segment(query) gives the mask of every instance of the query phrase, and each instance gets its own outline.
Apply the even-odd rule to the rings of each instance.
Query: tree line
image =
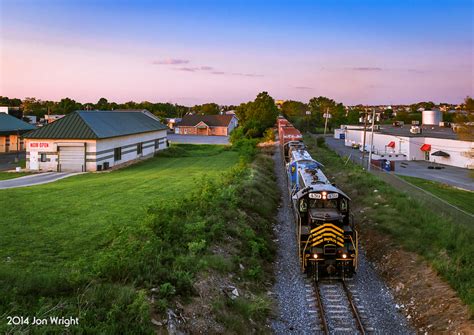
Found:
[[[327,122],[329,130],[342,124],[357,124],[360,117],[366,109],[362,104],[348,108],[341,103],[327,97],[321,96],[310,99],[308,103],[292,100],[285,101],[278,109],[273,98],[266,92],[260,92],[253,101],[242,103],[238,106],[230,105],[219,105],[213,102],[189,107],[177,104],[167,103],[153,103],[146,101],[139,103],[132,101],[121,104],[110,102],[105,98],[101,98],[95,103],[81,103],[69,98],[64,98],[57,102],[32,98],[19,99],[0,96],[0,106],[21,107],[24,115],[34,115],[41,118],[46,114],[67,114],[77,110],[105,110],[128,109],[146,109],[161,118],[181,117],[188,113],[212,115],[235,109],[240,124],[238,136],[244,136],[248,138],[254,138],[263,136],[265,131],[273,126],[279,113],[283,114],[299,129],[303,131],[315,131],[325,126],[325,114],[329,115]],[[437,107],[432,101],[411,104],[407,110],[399,110],[395,113],[392,109],[380,110],[381,122],[403,121],[408,124],[415,120],[421,121],[421,115],[420,108],[429,109]],[[474,121],[474,99],[467,97],[461,107],[469,113],[465,114],[459,113],[454,114],[444,113],[444,121],[462,123]]]
[[[24,115],[33,115],[42,118],[47,114],[68,114],[77,110],[106,110],[129,109],[146,109],[161,118],[179,118],[190,112],[196,114],[217,114],[236,108],[232,105],[225,105],[221,106],[216,103],[208,103],[191,107],[169,103],[154,103],[146,101],[137,103],[138,102],[131,101],[121,104],[114,102],[110,102],[105,98],[101,98],[95,103],[81,103],[70,98],[64,98],[59,101],[41,100],[33,97],[29,97],[22,100],[17,98],[11,98],[0,96],[0,106],[17,107],[21,108]]]

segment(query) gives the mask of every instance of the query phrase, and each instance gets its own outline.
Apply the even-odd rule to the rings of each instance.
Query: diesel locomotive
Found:
[[[280,139],[285,139],[285,134],[290,127],[294,128],[289,132],[293,137],[287,141],[281,141],[283,155],[287,172],[289,192],[294,213],[299,256],[302,269],[317,280],[323,277],[345,278],[350,277],[354,274],[357,268],[358,254],[358,235],[351,212],[351,200],[349,196],[329,181],[322,171],[323,165],[311,157],[302,140],[302,136],[293,136],[298,130],[285,120],[285,125],[278,130],[284,133],[280,135]]]

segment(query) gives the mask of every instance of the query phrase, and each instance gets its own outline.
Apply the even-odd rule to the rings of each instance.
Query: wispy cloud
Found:
[[[226,75],[233,76],[250,77],[248,78],[257,77],[264,77],[260,74],[251,73],[235,72],[234,73],[222,71],[214,68],[213,66],[203,65],[201,66],[180,66],[178,67],[174,66],[170,69],[177,71],[192,73],[205,73],[215,75]],[[191,63],[191,61],[186,59],[168,58],[170,59],[157,60],[152,62],[152,64],[157,65],[182,65]]]
[[[173,70],[179,71],[190,72],[194,72],[199,71],[200,68],[196,67],[178,67],[180,68],[176,68]]]
[[[177,67],[173,68],[173,70],[192,73],[205,73],[215,75],[226,75],[237,76],[253,78],[254,77],[262,77],[264,76],[260,74],[248,73],[241,73],[239,72],[235,73],[231,73],[223,71],[218,70],[211,66],[201,66],[197,67]]]
[[[293,88],[300,90],[308,90],[312,89],[312,87],[304,86],[294,86]]]
[[[187,64],[191,61],[184,59],[168,58],[170,59],[159,60],[153,61],[152,64],[157,65],[178,65]]]
[[[236,76],[253,77],[264,77],[264,76],[260,74],[246,73],[232,73],[232,75]]]
[[[198,67],[182,67],[174,68],[174,70],[188,72],[206,72],[213,71],[214,69],[213,67],[209,66],[202,66]]]
[[[428,71],[416,69],[410,68],[407,69],[403,69],[400,71],[404,71],[412,73],[422,74],[427,72]]]
[[[353,67],[349,69],[355,71],[371,72],[374,72],[383,71],[383,69],[379,67]]]

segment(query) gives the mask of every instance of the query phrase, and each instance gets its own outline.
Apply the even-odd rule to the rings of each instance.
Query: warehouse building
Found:
[[[24,143],[21,135],[34,129],[34,126],[15,117],[11,115],[4,113],[0,113],[0,153],[14,152],[21,151],[25,150]]]
[[[175,133],[183,135],[192,135],[215,136],[228,136],[233,129],[237,127],[238,121],[235,115],[185,115],[175,127]]]
[[[385,159],[392,161],[415,160],[423,160],[463,168],[474,169],[474,142],[465,140],[460,140],[455,132],[450,128],[431,125],[413,126],[404,126],[376,125],[372,148],[374,160]],[[355,126],[347,125],[335,130],[335,138],[344,140],[346,146],[362,146],[364,142],[364,135],[363,126]],[[371,150],[371,129],[366,134],[365,142],[367,151]]]
[[[138,159],[151,157],[158,151],[168,147],[167,136],[167,128],[156,119],[140,111],[121,112],[109,111],[76,111],[56,121],[26,134],[25,138],[27,154],[26,159],[26,167],[31,170],[48,171],[94,171],[106,169]]]

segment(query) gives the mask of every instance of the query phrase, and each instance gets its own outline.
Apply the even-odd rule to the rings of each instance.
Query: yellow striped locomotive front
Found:
[[[311,230],[307,238],[302,236],[301,244],[303,245],[301,257],[304,269],[317,278],[324,276],[330,276],[351,277],[357,268],[358,246],[357,231],[344,232],[344,229],[332,223],[324,223]]]

